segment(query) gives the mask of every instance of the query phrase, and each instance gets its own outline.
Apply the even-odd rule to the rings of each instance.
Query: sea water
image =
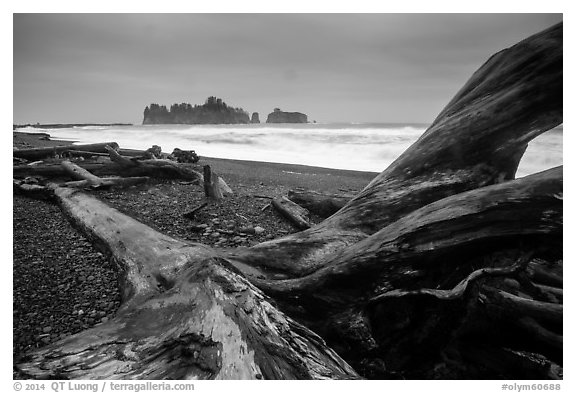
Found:
[[[177,147],[184,150],[195,150],[198,155],[219,158],[309,165],[329,168],[381,172],[413,143],[427,128],[427,124],[349,123],[334,123],[330,124],[261,124],[239,125],[150,125],[128,126],[92,126],[50,129],[29,127],[18,130],[25,132],[47,132],[53,139],[72,140],[78,143],[92,143],[114,141],[124,148],[145,150],[155,144],[161,146],[163,152],[170,152]],[[563,130],[560,126],[545,133],[531,141],[518,169],[517,178],[554,167],[562,164],[562,150]]]

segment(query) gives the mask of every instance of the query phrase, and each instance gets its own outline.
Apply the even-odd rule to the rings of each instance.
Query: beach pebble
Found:
[[[246,227],[241,227],[239,231],[242,233],[249,234],[254,234],[255,232],[255,228],[252,226],[244,226]]]
[[[117,274],[107,259],[69,225],[57,207],[38,201],[16,197],[13,199],[14,218],[14,254],[13,277],[14,283],[13,300],[14,324],[19,327],[13,332],[13,348],[14,356],[19,356],[34,347],[38,348],[56,341],[87,328],[87,318],[94,318],[87,314],[102,308],[100,299],[104,296],[113,301],[112,308],[106,312],[113,317],[116,306],[114,301],[120,298],[116,282]]]

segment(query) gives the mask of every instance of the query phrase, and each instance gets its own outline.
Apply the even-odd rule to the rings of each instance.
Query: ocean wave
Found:
[[[111,128],[108,126],[98,126],[95,125],[91,126],[74,126],[73,129],[90,130],[105,130]]]
[[[258,143],[254,140],[244,138],[240,139],[226,138],[220,138],[216,140],[212,139],[200,139],[201,142],[206,143],[228,144],[250,145],[254,145]]]
[[[389,124],[379,125],[370,124],[354,125],[273,125],[264,125],[194,126],[189,125],[104,127],[93,128],[95,126],[55,129],[41,129],[29,127],[20,130],[24,132],[47,132],[54,138],[79,141],[79,143],[93,143],[107,141],[116,141],[122,148],[145,149],[153,145],[160,145],[163,151],[171,151],[176,147],[187,150],[195,150],[200,155],[222,158],[309,165],[330,168],[369,171],[382,171],[408,148],[425,130],[425,126]],[[557,127],[551,131],[543,134],[530,143],[519,169],[519,176],[543,170],[562,164],[562,127]]]

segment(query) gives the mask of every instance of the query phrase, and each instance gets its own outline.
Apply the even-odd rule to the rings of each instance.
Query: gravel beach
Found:
[[[31,349],[43,346],[112,318],[121,303],[115,267],[71,226],[55,204],[13,195],[13,252],[13,355],[16,360]],[[205,202],[203,188],[188,181],[153,179],[146,184],[117,191],[90,191],[95,195],[114,207],[158,230],[174,237],[218,247],[250,246],[295,232],[295,228],[274,210],[264,196],[275,197],[287,194],[290,189],[301,188],[332,192],[361,190],[376,174],[369,172],[346,171],[296,165],[230,160],[202,157],[198,166],[209,164],[232,188],[234,194],[197,212],[193,220],[182,215]],[[14,148],[44,147],[70,143],[65,141],[51,141],[41,134],[33,135],[14,132]],[[312,222],[320,222],[320,217],[312,216]]]

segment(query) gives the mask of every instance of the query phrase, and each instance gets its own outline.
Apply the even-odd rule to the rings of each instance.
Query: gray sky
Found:
[[[207,96],[216,95],[231,105],[260,113],[261,121],[276,106],[288,111],[299,111],[320,122],[344,121],[359,122],[430,122],[475,70],[492,54],[562,20],[560,14],[14,14],[14,123],[141,122],[144,107],[153,102],[168,105],[176,102],[203,103]]]

